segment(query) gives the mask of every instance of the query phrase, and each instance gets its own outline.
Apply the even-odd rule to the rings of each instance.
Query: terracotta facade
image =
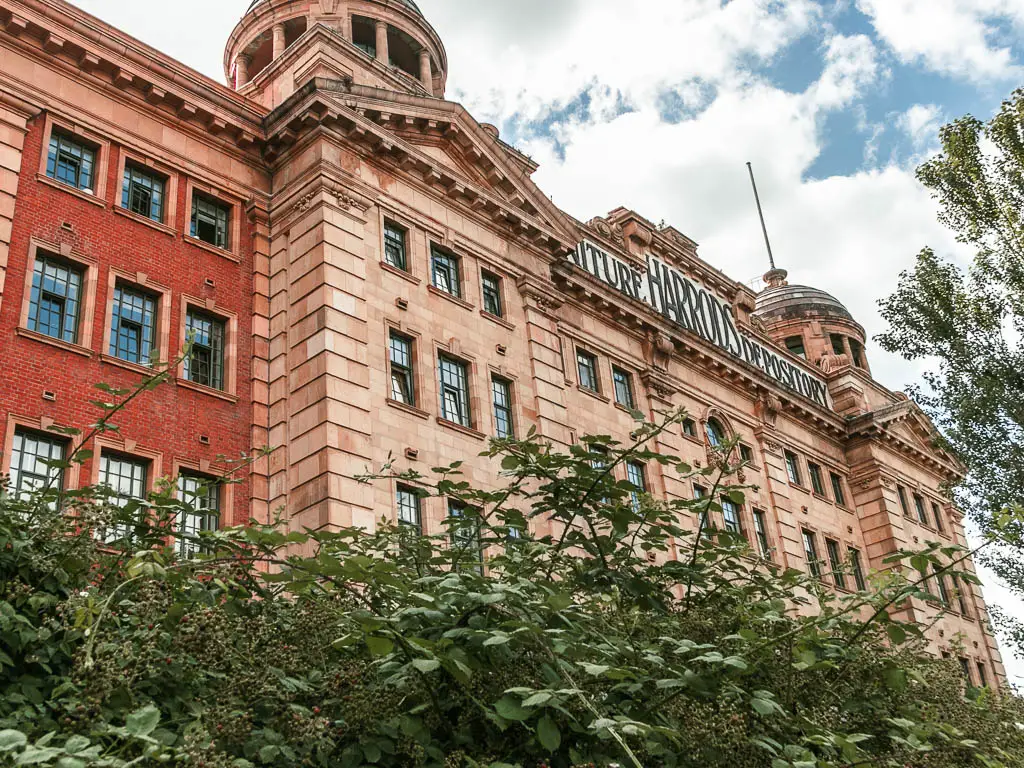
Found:
[[[155,353],[166,361],[184,345],[190,311],[222,328],[220,379],[197,382],[186,366],[122,420],[121,438],[103,446],[69,483],[94,481],[102,451],[148,463],[147,483],[184,469],[214,475],[225,457],[274,446],[221,504],[222,522],[240,523],[284,510],[294,526],[375,525],[384,510],[397,516],[395,487],[361,485],[351,478],[393,456],[422,470],[464,458],[467,481],[484,486],[497,482],[495,465],[476,456],[509,416],[519,434],[534,426],[552,442],[568,445],[585,432],[626,438],[634,425],[627,402],[648,415],[683,404],[693,422],[661,438],[661,448],[694,463],[709,461],[708,426],[741,439],[746,481],[758,486],[739,513],[740,524],[756,543],[761,530],[777,564],[806,569],[805,536],[811,536],[828,577],[830,553],[859,552],[865,571],[882,568],[886,554],[930,541],[965,543],[960,514],[939,489],[963,469],[933,445],[933,428],[915,405],[871,378],[863,330],[835,298],[769,272],[767,289],[758,295],[701,260],[695,243],[672,227],[660,227],[623,208],[583,224],[555,207],[530,178],[537,166],[444,95],[448,64],[442,42],[411,0],[264,0],[254,5],[231,34],[225,53],[226,88],[60,0],[0,0],[0,358],[3,470],[11,468],[14,434],[44,434],[49,426],[89,423],[94,382],[130,387],[146,370],[111,353],[112,303],[119,288],[151,297]],[[928,631],[937,649],[962,655],[976,684],[1004,677],[979,590],[962,584],[963,596]],[[83,275],[74,340],[40,333],[32,285],[40,254]],[[50,168],[55,134],[93,153],[95,178],[86,189],[61,181]],[[131,168],[162,183],[163,203],[158,217],[133,212],[137,199],[123,197]],[[648,466],[644,483],[654,496],[691,498],[696,488],[670,473]],[[421,508],[425,530],[437,533],[447,512],[439,499]],[[907,615],[930,625],[939,607],[915,602]],[[211,203],[221,217],[207,230],[195,201]],[[652,283],[652,262],[678,275],[666,287]],[[585,269],[569,256],[583,243],[596,255]],[[408,357],[396,370],[389,348],[393,337]]]

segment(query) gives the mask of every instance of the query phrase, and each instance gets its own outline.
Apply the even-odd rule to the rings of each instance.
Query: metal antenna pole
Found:
[[[776,269],[774,258],[765,221],[752,166],[750,162],[746,163],[748,169],[760,220],[772,270]]]

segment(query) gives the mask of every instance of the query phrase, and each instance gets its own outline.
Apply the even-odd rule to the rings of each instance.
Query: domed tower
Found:
[[[866,372],[870,372],[865,352],[866,333],[840,301],[825,291],[811,287],[789,284],[786,270],[773,269],[764,276],[769,286],[758,294],[753,318],[760,320],[771,337],[794,354],[818,365],[828,372],[848,362]]]
[[[315,76],[443,99],[447,75],[447,55],[439,37],[413,0],[255,0],[233,31],[226,46],[224,64],[226,78],[240,93],[274,109]]]

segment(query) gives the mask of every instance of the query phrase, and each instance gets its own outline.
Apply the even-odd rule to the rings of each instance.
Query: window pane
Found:
[[[188,558],[200,553],[209,554],[209,548],[205,547],[195,540],[202,531],[214,531],[220,528],[220,487],[215,480],[190,474],[181,474],[178,483],[180,501],[191,509],[183,512],[179,524],[179,549],[181,556]]]
[[[218,389],[224,389],[224,323],[220,320],[190,309],[186,319],[186,338],[190,340],[192,345],[189,356],[185,360],[185,378],[196,383]]]
[[[385,222],[384,238],[385,262],[391,266],[407,272],[406,230],[390,222]]]
[[[456,297],[461,297],[461,285],[458,258],[440,251],[435,248],[432,252],[432,281],[435,288]]]
[[[597,369],[596,358],[588,353],[579,350],[577,354],[579,378],[579,382],[580,386],[591,391],[598,392],[599,388],[597,373]]]
[[[940,531],[944,531],[944,524],[941,510],[938,504],[932,502],[932,512],[936,528]]]
[[[785,459],[789,481],[796,485],[801,485],[801,478],[797,456],[793,453],[789,451],[784,451]]]
[[[164,181],[160,177],[135,167],[126,165],[122,197],[122,207],[158,222],[163,222]]]
[[[845,506],[846,504],[843,480],[841,476],[835,473],[830,473],[831,483],[833,492],[833,496],[836,503],[841,506]]]
[[[404,486],[398,486],[396,496],[398,522],[400,526],[406,526],[418,532],[422,533],[422,521],[420,503],[420,497],[411,489]]]
[[[823,496],[825,495],[825,488],[824,488],[822,471],[819,465],[808,462],[808,468],[813,492],[818,495]]]
[[[712,418],[707,420],[705,427],[705,431],[709,444],[713,447],[718,447],[725,442],[725,429],[717,419]]]
[[[494,316],[501,317],[504,315],[500,288],[500,279],[495,276],[488,273],[483,273],[482,280],[483,306],[484,311]]]
[[[635,490],[631,492],[631,501],[634,511],[639,511],[642,494],[647,493],[646,473],[644,465],[638,462],[630,461],[626,463],[627,480],[633,486]]]
[[[743,535],[739,506],[729,499],[723,497],[720,502],[723,510],[724,526],[728,532],[739,535]]]
[[[804,530],[802,534],[806,558],[808,563],[809,572],[816,578],[821,578],[822,574],[821,564],[818,557],[815,535],[808,531]]]
[[[826,543],[829,560],[834,582],[837,587],[844,589],[846,588],[846,579],[843,570],[843,563],[840,554],[840,550],[838,542],[830,539],[826,539]]]
[[[77,343],[78,319],[84,273],[47,255],[39,255],[35,262],[27,325],[29,329],[69,343]]]
[[[924,499],[918,494],[914,494],[913,498],[918,520],[922,525],[928,525],[928,519],[924,503]]]
[[[866,582],[861,560],[860,552],[856,549],[850,548],[848,551],[853,574],[858,590],[862,591],[866,590]]]
[[[229,207],[203,195],[193,192],[193,199],[191,229],[191,236],[215,246],[224,249],[228,249],[228,229]]]
[[[155,337],[155,318],[156,302],[152,297],[129,288],[116,285],[113,299],[110,350],[112,356],[131,362],[147,365],[151,363]]]
[[[93,192],[93,169],[95,158],[95,151],[74,139],[55,131],[51,135],[47,165],[47,175],[50,177],[84,191]]]
[[[133,499],[138,500],[145,499],[147,467],[146,462],[104,453],[101,458],[99,484],[109,487],[117,496],[109,502],[123,508]],[[131,532],[128,523],[117,523],[108,530],[98,532],[101,539],[109,543],[129,536]]]
[[[765,513],[759,510],[754,510],[753,514],[754,520],[755,530],[759,551],[762,558],[771,559],[771,550],[767,533]]]
[[[65,458],[65,442],[52,437],[16,428],[11,446],[10,489],[18,497],[25,498],[33,491],[49,486],[56,491],[63,487],[63,470],[58,467],[49,466],[46,462],[62,462]]]
[[[511,402],[511,385],[506,381],[496,378],[492,378],[492,393],[495,419],[496,435],[500,438],[509,438],[514,437],[514,429]]]
[[[458,502],[449,501],[450,535],[452,547],[464,550],[466,559],[476,562],[483,563],[483,550],[480,539],[480,526],[479,521],[471,509]],[[476,569],[482,572],[482,565],[475,565]]]
[[[389,349],[391,376],[391,400],[410,405],[415,405],[415,395],[412,368],[413,361],[412,350],[412,341],[391,332],[389,342]]]
[[[696,424],[692,419],[685,419],[682,426],[683,434],[689,437],[696,437],[697,433]]]
[[[785,339],[785,345],[790,352],[799,357],[806,359],[806,353],[802,336],[793,336]]]
[[[619,404],[631,409],[635,408],[635,401],[631,375],[617,368],[613,368],[613,377],[616,401]]]
[[[898,498],[902,513],[904,516],[909,517],[910,513],[906,490],[903,486],[897,486],[897,490]]]
[[[468,385],[468,370],[465,364],[444,356],[439,357],[439,373],[441,393],[441,402],[442,418],[466,427],[471,427]]]

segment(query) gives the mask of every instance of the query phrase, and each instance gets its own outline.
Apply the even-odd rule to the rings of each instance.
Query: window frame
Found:
[[[504,283],[503,278],[492,270],[481,268],[480,273],[481,297],[481,311],[486,315],[504,320],[507,313],[503,287]],[[493,297],[497,311],[489,308],[489,295]],[[488,285],[489,280],[494,286],[489,290]]]
[[[177,235],[177,202],[179,174],[176,169],[157,161],[142,153],[121,145],[119,149],[117,176],[119,187],[113,206],[114,212],[124,215],[134,220],[170,235]],[[124,177],[128,166],[133,166],[150,174],[162,177],[165,185],[164,196],[163,217],[160,222],[134,212],[123,206]]]
[[[513,382],[508,378],[492,373],[490,378],[491,388],[492,414],[495,428],[494,435],[500,439],[515,439],[516,433],[516,422],[514,412]],[[502,405],[498,403],[498,387],[505,387],[504,396],[507,404]],[[503,435],[501,426],[503,414],[508,426],[507,430]]]
[[[59,438],[65,437],[49,430],[56,424],[50,417],[29,417],[9,412],[5,421],[5,428],[3,434],[3,443],[0,449],[0,474],[9,476],[13,454],[14,435],[18,430]],[[72,462],[70,467],[62,470],[64,490],[72,490],[79,487],[81,464]]]
[[[909,519],[913,519],[909,501],[906,487],[897,483],[896,486],[897,497],[903,517]]]
[[[24,281],[24,290],[18,328],[18,333],[28,334],[33,339],[64,348],[86,356],[91,356],[95,321],[98,266],[97,262],[78,253],[68,244],[57,245],[31,237]],[[82,297],[80,303],[77,342],[67,342],[32,329],[28,325],[31,306],[31,300],[35,271],[35,264],[41,253],[61,261],[68,262],[83,273]]]
[[[104,136],[72,120],[59,117],[47,111],[36,180],[70,193],[101,207],[106,207],[107,175],[106,170],[110,156],[110,141]],[[49,147],[54,131],[73,137],[77,141],[92,145],[95,154],[94,165],[94,188],[91,194],[48,175]]]
[[[627,482],[631,483],[635,490],[630,492],[631,501],[634,512],[638,512],[640,508],[641,500],[642,495],[649,493],[649,489],[646,464],[635,460],[627,460],[625,464]]]
[[[124,439],[119,441],[106,438],[96,438],[92,471],[91,484],[98,487],[101,483],[104,456],[112,455],[123,461],[127,461],[144,466],[145,472],[140,498],[132,496],[127,498],[144,500],[152,492],[156,482],[162,475],[162,453],[142,448],[132,439]],[[109,544],[119,539],[105,539]]]
[[[825,537],[826,551],[831,569],[833,581],[836,587],[845,591],[847,590],[846,577],[843,567],[843,562],[841,557],[840,544],[838,540],[831,538]]]
[[[47,467],[45,476],[35,472],[24,473],[22,466],[26,454],[24,450],[25,439],[30,439],[47,443],[51,449],[48,456],[42,456],[38,453],[30,454],[35,470],[35,464],[40,461],[51,461],[64,462],[68,461],[68,450],[71,446],[70,440],[48,431],[23,425],[17,422],[12,422],[4,446],[3,456],[5,465],[0,473],[8,477],[9,483],[5,488],[16,498],[20,497],[22,492],[21,481],[26,474],[33,479],[38,479],[45,485],[55,478],[56,482],[51,490],[59,491],[68,490],[70,469]],[[39,489],[43,485],[37,485],[24,490],[28,494]],[[16,444],[20,437],[22,450],[16,449]],[[59,455],[54,456],[52,448],[59,448]],[[21,457],[15,470],[15,455]]]
[[[793,335],[795,336],[785,337],[783,344],[789,353],[801,359],[807,360],[806,346],[803,335]],[[794,341],[799,341],[799,350],[790,344]]]
[[[822,563],[817,548],[816,533],[806,528],[801,529],[803,547],[809,574],[819,581],[823,580],[823,574]]]
[[[715,449],[719,449],[728,440],[727,433],[727,428],[720,418],[711,414],[705,419],[704,426],[704,434],[708,445]]]
[[[694,440],[698,440],[697,423],[693,418],[685,418],[681,425],[682,434],[684,438],[689,438]]]
[[[163,174],[132,161],[126,162],[120,175],[122,188],[121,192],[120,207],[133,214],[147,219],[161,225],[165,223],[167,215],[167,196],[169,192],[169,181]],[[133,205],[133,194],[137,189],[143,189],[149,196],[149,213],[144,213],[135,209]],[[154,190],[153,185],[157,183],[160,185],[158,202],[154,202]],[[155,205],[159,214],[155,218],[152,212]],[[149,183],[149,187],[145,187],[145,183]]]
[[[212,252],[236,262],[240,261],[242,199],[224,189],[189,178],[186,185],[186,195],[184,213],[184,240],[195,246]],[[210,199],[222,206],[227,207],[228,213],[226,224],[227,246],[223,247],[210,243],[192,234],[193,213],[196,195]]]
[[[396,483],[394,496],[396,513],[396,522],[400,530],[415,530],[420,537],[425,534],[422,500],[411,485]],[[407,496],[412,499],[416,518],[415,522],[403,519],[403,496]]]
[[[864,566],[860,549],[848,545],[847,552],[851,567],[851,572],[854,578],[854,582],[860,592],[867,590],[867,575],[864,570]]]
[[[750,466],[755,466],[753,447],[746,443],[740,443],[738,447],[740,455],[741,462],[748,464]]]
[[[430,285],[436,290],[453,298],[464,300],[463,282],[464,278],[464,267],[462,258],[451,251],[435,243],[430,243]],[[447,261],[449,272],[448,278],[450,283],[449,289],[441,287],[437,281],[439,261]]]
[[[612,364],[612,376],[614,395],[616,404],[631,411],[637,409],[637,404],[635,390],[632,373],[619,366]],[[620,398],[620,383],[625,389],[625,395],[627,398],[627,402],[623,402]]]
[[[913,492],[912,496],[914,507],[914,511],[916,514],[916,521],[921,525],[925,527],[930,527],[928,519],[924,496],[918,492]]]
[[[946,531],[945,524],[940,504],[934,501],[931,501],[932,513],[936,530],[945,535]]]
[[[393,218],[386,215],[382,217],[382,241],[381,250],[382,257],[381,262],[387,266],[408,275],[412,274],[410,254],[410,228],[400,223]],[[394,238],[389,237],[389,231],[401,232],[401,252],[402,266],[391,262],[389,256],[389,243],[394,243]]]
[[[107,356],[120,361],[152,369],[154,361],[161,362],[160,353],[161,346],[160,331],[161,302],[162,296],[130,283],[115,280],[109,295],[109,308],[110,320],[106,335],[104,348]],[[122,332],[124,325],[137,326],[138,338],[138,359],[131,359],[121,354]],[[126,292],[144,303],[142,323],[136,323],[134,319],[125,319],[124,314],[124,299]],[[144,354],[146,342],[145,333],[147,329],[145,302],[151,305],[148,311],[150,320],[148,329],[150,334],[148,354]]]
[[[798,487],[803,488],[802,479],[799,463],[799,455],[795,452],[788,449],[783,449],[784,461],[787,473],[787,477],[790,484]]]
[[[844,508],[848,508],[846,494],[846,484],[842,475],[832,470],[829,470],[829,476],[832,489],[834,502],[839,506]]]
[[[806,464],[812,492],[816,495],[823,498],[827,498],[826,490],[824,484],[824,476],[822,466],[812,461],[808,460]]]
[[[723,496],[719,500],[719,504],[722,508],[723,524],[723,530],[731,534],[736,535],[746,539],[747,537],[744,529],[742,517],[742,506]],[[730,512],[734,514],[735,518],[732,525],[730,523]],[[734,524],[735,530],[733,529]]]
[[[181,298],[181,311],[178,330],[183,347],[187,340],[188,315],[191,309],[224,323],[223,356],[223,388],[217,388],[191,380],[186,374],[186,361],[182,360],[178,365],[177,384],[234,402],[237,401],[237,354],[238,322],[237,315],[221,307],[211,300],[204,301],[184,294]]]
[[[113,268],[108,269],[107,298],[105,309],[104,330],[100,355],[101,361],[151,375],[153,370],[151,366],[137,364],[111,355],[110,350],[113,333],[113,299],[117,286],[121,284],[149,294],[155,298],[157,303],[155,337],[155,356],[159,362],[170,362],[171,308],[171,289],[153,282],[144,272],[132,274]]]
[[[470,531],[469,535],[460,542],[459,529],[470,529],[468,525],[457,526],[448,524],[450,546],[465,546],[468,551],[470,542],[476,547],[479,559],[479,566],[473,566],[482,575],[485,561],[485,548],[482,541],[480,525],[478,519]],[[468,519],[466,512],[471,505],[448,498],[446,506],[446,520],[457,518]]]
[[[387,399],[393,402],[416,408],[418,400],[418,390],[415,373],[416,369],[416,339],[392,327],[388,327],[387,357],[388,361],[388,390]],[[399,400],[394,397],[396,369],[398,374],[405,377],[409,392],[409,400]],[[408,344],[409,364],[396,363],[394,359],[394,345],[396,341]]]
[[[33,333],[66,344],[84,348],[85,326],[91,325],[91,317],[86,313],[87,267],[52,251],[39,249],[30,262],[28,280],[27,312],[24,327]],[[45,296],[53,296],[52,301],[60,305],[58,336],[41,329],[40,316],[43,312],[43,301]],[[68,289],[63,295],[45,291],[47,268],[64,271],[69,279],[64,281]],[[72,338],[67,338],[69,318],[73,318]],[[76,294],[75,298],[71,300],[69,291],[73,287]],[[53,310],[46,309],[47,316],[53,315]],[[74,305],[73,313],[68,308],[69,303]],[[73,285],[72,276],[76,279],[78,285]],[[38,286],[36,278],[39,274]]]
[[[577,346],[575,349],[576,353],[576,367],[577,371],[578,385],[582,390],[595,394],[601,395],[601,387],[598,356],[581,347]],[[583,377],[584,368],[583,363],[584,359],[589,362],[589,366],[588,370],[593,379],[593,387],[584,384]]]
[[[185,525],[193,518],[206,518],[199,521],[199,527],[189,531],[189,535],[196,535],[202,531],[220,530],[224,525],[226,485],[217,478],[191,469],[180,468],[176,474],[176,492],[181,503],[187,503],[184,495],[191,492],[184,490],[181,484],[187,479],[206,485],[204,491],[208,499],[212,493],[216,499],[216,509],[212,514],[208,511],[190,514],[175,522],[176,547],[181,557],[189,559],[198,554],[211,554],[207,549],[195,542],[185,541]],[[202,527],[213,518],[217,519],[215,527]]]
[[[753,508],[752,512],[754,528],[754,534],[758,545],[760,557],[765,560],[771,561],[772,559],[770,539],[767,528],[767,512],[758,508]]]
[[[469,361],[442,350],[438,350],[436,368],[437,372],[438,394],[439,418],[443,421],[468,429],[474,429],[474,410],[472,402],[472,365]],[[455,366],[462,371],[462,380],[464,384],[464,393],[454,390],[460,408],[465,410],[464,419],[450,419],[446,407],[446,387],[444,369],[444,363]]]

